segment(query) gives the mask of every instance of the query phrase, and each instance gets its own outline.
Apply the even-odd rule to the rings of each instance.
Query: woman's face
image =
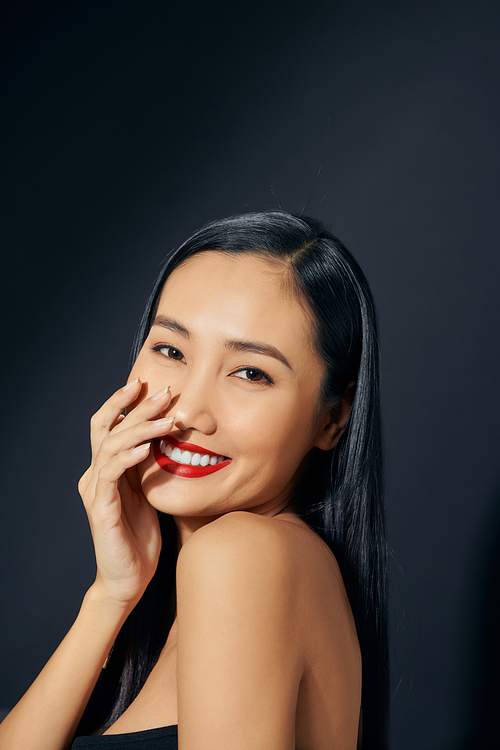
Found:
[[[313,349],[312,327],[308,314],[284,283],[284,269],[260,256],[247,254],[230,256],[211,250],[192,257],[174,271],[165,284],[153,326],[128,378],[140,377],[143,384],[141,400],[170,385],[172,401],[162,416],[175,416],[173,428],[163,443],[156,439],[149,457],[138,467],[139,478],[148,501],[159,510],[181,517],[213,517],[236,509],[273,514],[285,507],[300,473],[301,463],[314,444],[320,445],[329,418],[325,411],[317,408],[324,369],[323,362]]]

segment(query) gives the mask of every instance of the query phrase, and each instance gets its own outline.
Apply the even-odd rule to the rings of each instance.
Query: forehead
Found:
[[[190,258],[174,270],[166,282],[162,292],[157,313],[173,316],[196,333],[204,331],[206,335],[241,339],[264,340],[277,346],[284,346],[294,350],[307,348],[315,357],[312,317],[304,302],[296,296],[286,265],[256,254],[228,254],[216,251],[206,251]]]

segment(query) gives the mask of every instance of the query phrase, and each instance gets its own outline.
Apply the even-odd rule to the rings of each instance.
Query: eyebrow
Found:
[[[293,372],[293,369],[284,355],[275,347],[271,345],[259,342],[255,342],[235,340],[226,340],[224,346],[227,350],[247,352],[258,354],[271,357],[279,361],[287,367]],[[176,321],[161,315],[158,315],[153,322],[153,326],[159,326],[176,333],[186,339],[190,339],[190,332],[183,325]]]
[[[178,322],[174,320],[158,314],[154,320],[152,326],[159,326],[179,334],[185,338],[189,338],[190,334],[188,330]]]

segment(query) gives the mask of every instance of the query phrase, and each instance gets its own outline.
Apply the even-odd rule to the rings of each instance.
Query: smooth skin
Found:
[[[312,348],[311,322],[303,304],[290,291],[284,267],[252,255],[229,256],[213,251],[193,257],[172,273],[163,290],[157,319],[134,366],[127,385],[112,396],[91,420],[92,462],[79,484],[95,544],[97,573],[73,628],[28,692],[0,726],[0,747],[51,750],[68,747],[97,677],[123,621],[140,598],[156,567],[161,544],[156,509],[173,514],[177,526],[180,549],[177,571],[177,615],[164,650],[138,698],[106,733],[115,734],[179,723],[179,750],[332,750],[353,750],[356,746],[360,705],[361,661],[354,623],[337,563],[327,547],[287,505],[307,454],[313,446],[327,451],[335,445],[350,410],[347,398],[332,412],[317,403],[325,366]],[[155,461],[150,442],[167,434],[232,459],[225,468],[202,478],[182,478],[163,471]]]

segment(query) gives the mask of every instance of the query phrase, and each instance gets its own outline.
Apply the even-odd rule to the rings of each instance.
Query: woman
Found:
[[[386,624],[386,553],[382,505],[377,336],[374,307],[365,277],[348,251],[315,220],[279,212],[243,215],[207,225],[168,257],[149,301],[138,332],[129,382],[109,399],[92,419],[92,462],[79,485],[92,530],[97,562],[97,578],[87,593],[74,626],[33,685],[0,727],[1,748],[68,748],[88,748],[177,748],[181,750],[240,749],[354,750],[385,747],[388,680]]]

